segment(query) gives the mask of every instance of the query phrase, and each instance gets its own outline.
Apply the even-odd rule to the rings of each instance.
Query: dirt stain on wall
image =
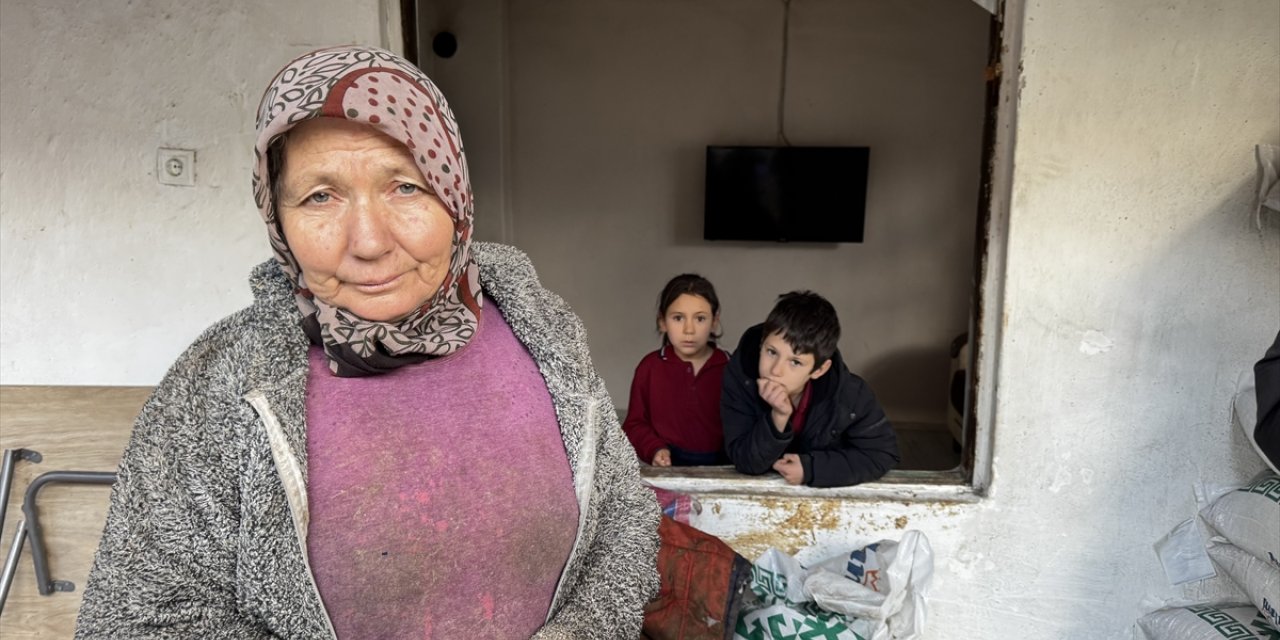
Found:
[[[763,498],[758,501],[769,513],[752,530],[744,534],[724,539],[730,546],[749,559],[757,559],[768,547],[775,547],[791,555],[816,542],[816,532],[838,529],[840,522],[839,512],[842,502],[833,500],[790,500],[775,498]]]
[[[884,537],[888,530],[907,530],[912,524],[910,516],[879,513],[869,505],[867,509],[851,509],[848,500],[823,500],[762,497],[755,500],[766,512],[755,518],[745,532],[723,538],[733,549],[753,561],[771,546],[793,556],[816,543],[820,532],[835,532],[841,537],[856,540]],[[944,522],[963,513],[963,506],[947,501],[940,501],[923,505],[929,514],[945,517]],[[720,503],[714,503],[711,511],[721,514]],[[902,503],[919,510],[921,503]],[[731,506],[725,506],[724,512],[735,511]]]

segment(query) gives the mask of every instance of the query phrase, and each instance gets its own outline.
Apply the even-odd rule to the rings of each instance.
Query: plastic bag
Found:
[[[1194,517],[1181,523],[1153,546],[1171,584],[1179,585],[1215,577],[1217,574],[1206,550],[1204,541],[1198,529]]]
[[[688,494],[672,491],[654,486],[650,486],[658,501],[664,515],[682,524],[690,524],[691,516],[700,514],[702,510],[701,504],[696,497]]]
[[[752,593],[737,624],[735,637],[747,640],[779,640],[783,638],[818,637],[846,640],[911,640],[921,637],[925,623],[927,589],[933,573],[933,554],[926,537],[918,531],[907,531],[900,541],[884,540],[820,562],[806,569],[791,557],[775,549],[769,549],[753,566]]]

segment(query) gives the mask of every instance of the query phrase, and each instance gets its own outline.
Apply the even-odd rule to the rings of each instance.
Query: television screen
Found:
[[[706,160],[704,239],[789,242],[819,242],[823,243],[862,242],[863,236],[869,152],[868,147],[774,147],[708,146]]]

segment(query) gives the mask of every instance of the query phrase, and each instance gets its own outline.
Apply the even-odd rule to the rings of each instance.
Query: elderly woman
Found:
[[[78,638],[633,638],[639,635],[643,605],[656,593],[657,505],[644,486],[601,379],[591,365],[582,325],[562,300],[542,288],[526,256],[509,247],[472,243],[472,193],[458,128],[442,94],[426,76],[396,55],[373,48],[341,47],[312,52],[288,64],[268,87],[258,111],[254,191],[275,256],[252,273],[253,305],[215,324],[177,361],[143,409],[121,463],[109,515],[78,618]]]

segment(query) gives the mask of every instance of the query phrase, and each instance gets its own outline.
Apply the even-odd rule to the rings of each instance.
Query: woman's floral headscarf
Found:
[[[473,203],[465,156],[454,117],[441,92],[422,72],[397,55],[374,47],[345,46],[313,51],[293,61],[280,71],[264,94],[257,114],[256,164],[253,177],[254,196],[267,227],[274,255],[295,287],[296,302],[304,317],[303,328],[313,342],[323,346],[335,375],[351,377],[377,374],[433,357],[447,355],[465,346],[475,333],[482,303],[478,272],[471,255]],[[318,117],[339,118],[368,125],[402,143],[411,153],[423,176],[450,213],[454,227],[451,262],[442,286],[426,303],[400,321],[372,322],[317,298],[305,287],[299,266],[285,240],[273,197],[269,160],[272,143],[299,122]]]

